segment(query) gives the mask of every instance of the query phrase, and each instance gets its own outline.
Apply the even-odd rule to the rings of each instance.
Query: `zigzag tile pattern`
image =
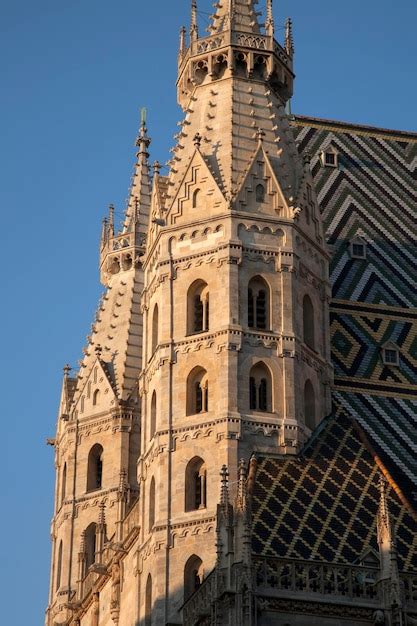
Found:
[[[331,272],[333,299],[331,306],[331,326],[332,358],[335,369],[335,386],[333,397],[337,405],[362,428],[372,448],[378,455],[408,501],[417,509],[417,293],[416,285],[417,231],[417,134],[358,126],[311,118],[295,117],[293,124],[300,152],[311,155],[313,177],[322,211],[327,242],[332,253]],[[382,346],[390,340],[400,348],[400,367],[387,366],[382,363]],[[367,254],[365,260],[351,259],[350,241],[360,234],[367,242]],[[338,152],[338,168],[324,167],[320,155],[331,146]]]
[[[344,563],[358,563],[366,550],[370,548],[377,551],[376,518],[379,500],[378,480],[379,470],[372,456],[365,446],[351,420],[341,405],[335,404],[333,415],[324,422],[300,457],[275,458],[270,456],[261,456],[258,460],[258,466],[253,497],[252,550],[256,555]],[[390,513],[395,524],[400,569],[404,571],[417,570],[417,524],[406,506],[402,504],[394,490],[390,487],[387,493]]]
[[[334,252],[331,267],[331,278],[334,298],[403,307],[417,307],[417,294],[415,277],[417,198],[417,135],[407,134],[399,137],[377,129],[346,128],[341,124],[332,126],[330,122],[316,123],[308,118],[295,118],[294,122],[299,151],[311,154],[313,178],[322,210],[327,240]],[[359,233],[368,241],[367,259],[363,260],[351,259],[349,252],[349,243]],[[339,165],[337,169],[322,166],[320,156],[331,145],[338,151]]]

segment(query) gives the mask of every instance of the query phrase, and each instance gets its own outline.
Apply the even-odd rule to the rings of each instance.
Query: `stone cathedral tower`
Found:
[[[240,459],[248,462],[253,452],[296,455],[320,421],[330,413],[330,387],[332,376],[328,322],[329,286],[328,255],[308,157],[299,156],[285,109],[293,89],[293,45],[290,20],[287,24],[284,46],[275,41],[271,1],[267,1],[266,25],[260,25],[254,0],[220,0],[211,19],[209,36],[200,36],[194,0],[189,41],[181,30],[178,64],[178,100],[184,112],[166,177],[158,162],[149,168],[149,140],[144,121],[140,129],[135,174],[122,229],[116,231],[112,207],[103,225],[100,254],[101,279],[105,287],[77,374],[65,369],[55,446],[56,486],[50,595],[46,625],[65,624],[96,625],[181,624],[181,604],[216,564],[216,511],[221,496],[219,473],[227,465],[231,498],[236,495]]]

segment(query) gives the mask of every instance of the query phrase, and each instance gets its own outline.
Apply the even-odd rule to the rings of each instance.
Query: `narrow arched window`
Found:
[[[56,590],[58,591],[61,585],[62,562],[63,545],[62,539],[59,544],[57,561],[56,582]]]
[[[310,430],[314,430],[316,423],[316,415],[315,398],[315,394],[313,386],[310,380],[307,380],[305,384],[304,391],[304,416],[306,425]]]
[[[98,389],[96,389],[93,394],[93,406],[96,406],[98,404],[100,395],[100,390]]]
[[[149,507],[148,516],[149,528],[149,532],[151,532],[155,522],[155,480],[153,476],[150,483],[149,492]]]
[[[191,334],[209,331],[209,293],[207,283],[202,280],[198,280],[193,282],[188,291],[187,298],[187,334]]]
[[[157,348],[159,341],[159,316],[158,305],[156,304],[153,310],[152,321],[152,337],[151,354],[153,354]]]
[[[201,585],[203,581],[203,564],[201,559],[196,555],[192,555],[187,561],[184,568],[184,601],[186,601],[192,594],[196,592]]]
[[[146,583],[145,596],[145,626],[152,626],[152,577],[149,572]]]
[[[200,193],[200,189],[196,189],[193,193],[192,198],[192,208],[197,208],[199,200]]]
[[[248,287],[248,308],[247,312],[249,328],[264,330],[269,329],[270,325],[269,316],[269,287],[262,277],[257,276],[250,280]]]
[[[314,317],[314,308],[310,297],[306,294],[303,299],[303,335],[304,343],[314,350],[315,348],[315,340]]]
[[[265,412],[272,412],[272,388],[270,371],[264,363],[260,362],[251,368],[249,379],[249,406],[250,410]]]
[[[151,402],[150,417],[150,427],[149,438],[152,439],[155,434],[156,430],[157,408],[157,400],[156,391],[153,391]]]
[[[96,553],[96,523],[91,523],[87,528],[85,532],[85,547],[86,567],[86,571],[93,564],[95,563]]]
[[[103,488],[102,487],[103,465],[103,447],[99,444],[95,444],[91,449],[89,453],[88,459],[87,480],[87,491],[91,491]]]
[[[263,203],[265,200],[265,189],[264,185],[260,184],[259,183],[256,187],[255,194],[256,198],[256,202]]]
[[[199,457],[194,457],[187,465],[185,473],[185,511],[191,511],[206,508],[206,493],[207,485],[206,466],[203,460]]]
[[[187,380],[187,415],[192,415],[208,411],[209,403],[209,390],[208,379],[206,370],[200,367],[195,367],[190,373]]]
[[[66,491],[67,471],[67,467],[66,463],[64,463],[63,472],[62,470],[61,487],[61,505],[64,501],[66,496]]]

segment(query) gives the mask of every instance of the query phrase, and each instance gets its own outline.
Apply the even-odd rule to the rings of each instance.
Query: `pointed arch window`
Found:
[[[58,591],[61,585],[62,564],[63,544],[62,539],[59,544],[57,562],[56,584],[56,590]]]
[[[149,437],[150,441],[154,436],[156,431],[157,407],[157,397],[155,389],[152,394],[151,404],[150,415],[150,428]]]
[[[61,480],[61,499],[60,497],[61,504],[61,506],[64,501],[66,496],[66,492],[67,472],[67,465],[68,464],[64,463]]]
[[[265,201],[265,188],[263,184],[257,184],[256,187],[255,192],[256,202],[260,203],[264,203]]]
[[[96,555],[96,532],[97,528],[95,523],[91,523],[87,528],[85,532],[85,548],[86,568],[87,572],[90,566],[95,563]]]
[[[156,497],[155,490],[155,480],[153,476],[150,483],[149,492],[149,503],[148,520],[149,532],[151,532],[155,523],[155,501]]]
[[[208,411],[208,401],[209,389],[207,371],[201,367],[196,367],[189,374],[187,382],[187,415],[193,415]]]
[[[310,347],[311,349],[315,350],[315,333],[314,312],[314,308],[310,297],[306,294],[303,299],[303,335],[304,343]]]
[[[199,457],[194,457],[187,465],[185,473],[185,511],[191,511],[206,508],[206,499],[207,479],[206,466],[204,460]]]
[[[100,390],[98,389],[96,389],[93,394],[93,406],[97,406],[99,401],[100,395]]]
[[[250,370],[249,385],[249,407],[251,411],[272,412],[272,388],[270,371],[264,363],[259,362]]]
[[[262,277],[258,276],[251,279],[248,286],[248,326],[255,329],[264,330],[269,329],[270,325],[269,315],[270,301],[269,295],[270,293],[269,287],[265,280]]]
[[[204,576],[203,567],[203,562],[198,556],[194,554],[187,561],[184,568],[184,601],[185,601],[198,590],[201,585],[203,581]]]
[[[315,394],[314,389],[312,384],[310,380],[307,380],[305,384],[304,391],[304,412],[305,424],[310,430],[314,430],[316,423],[316,417]]]
[[[102,488],[103,466],[103,447],[99,444],[95,444],[91,449],[89,453],[88,459],[87,478],[87,492],[97,490]]]
[[[152,331],[151,336],[152,340],[151,349],[151,357],[156,350],[158,346],[159,340],[159,313],[158,306],[156,303],[153,310],[152,321]]]
[[[152,626],[152,577],[149,572],[146,583],[145,596],[145,626]]]
[[[207,283],[202,280],[195,280],[188,289],[187,298],[187,334],[193,334],[209,331],[209,292]]]
[[[200,199],[201,192],[199,188],[198,188],[193,192],[192,199],[192,208],[197,208],[199,201],[199,197]]]

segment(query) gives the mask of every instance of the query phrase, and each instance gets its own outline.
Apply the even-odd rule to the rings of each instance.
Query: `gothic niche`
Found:
[[[247,77],[247,58],[245,54],[241,52],[240,52],[235,55],[235,75],[238,76]]]
[[[116,274],[120,271],[120,262],[119,258],[116,256],[109,259],[108,268],[108,272],[113,275]]]
[[[266,58],[260,55],[255,58],[255,59],[253,71],[253,77],[259,79],[263,80],[266,76]]]
[[[213,69],[213,73],[215,78],[219,79],[222,78],[227,68],[227,59],[225,55],[223,54],[219,54],[221,55],[216,56],[214,60]]]
[[[206,59],[197,62],[194,66],[194,81],[196,85],[199,85],[203,83],[208,73],[208,64]]]
[[[123,270],[127,270],[131,269],[133,263],[131,254],[125,254],[122,258],[122,266]]]

